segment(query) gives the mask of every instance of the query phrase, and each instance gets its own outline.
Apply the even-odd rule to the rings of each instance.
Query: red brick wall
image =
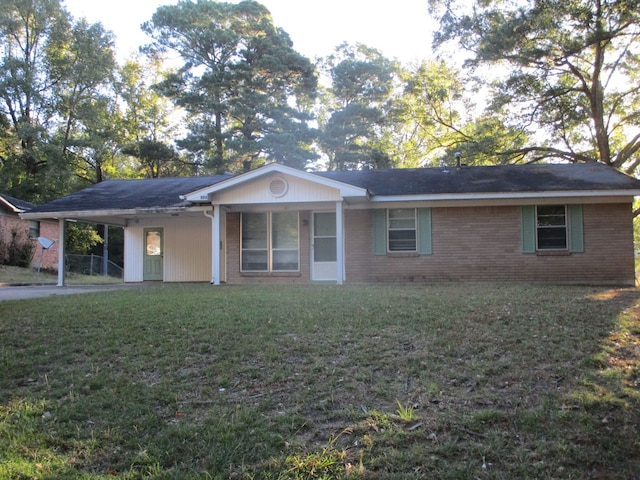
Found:
[[[372,210],[345,210],[345,236],[346,282],[473,282],[478,281],[606,284],[634,284],[635,280],[631,205],[627,204],[605,204],[601,205],[583,205],[584,229],[584,253],[548,254],[521,254],[521,215],[519,206],[487,207],[432,208],[432,237],[433,255],[403,254],[373,255]],[[240,274],[240,215],[236,213],[227,214],[227,282],[233,284],[266,283],[308,283],[310,278],[309,255],[310,211],[300,212],[300,272],[293,274]]]
[[[20,242],[27,240],[33,242],[35,246],[34,255],[32,262],[33,267],[39,265],[42,252],[42,248],[35,238],[29,240],[29,222],[12,213],[6,212],[0,212],[0,239],[4,245],[8,245],[12,239],[12,230],[19,232],[18,237]],[[52,269],[56,270],[58,258],[58,244],[57,241],[51,248],[47,250],[42,258],[43,268]],[[40,221],[40,236],[46,237],[52,239],[58,239],[58,224],[54,222],[48,222]]]
[[[558,255],[521,254],[521,228],[520,207],[488,207],[432,208],[432,255],[403,254],[373,255],[372,211],[346,211],[346,282],[429,282],[474,281],[615,284],[634,284],[635,280],[631,205],[627,204],[583,205],[584,225],[584,252]]]
[[[40,236],[55,240],[56,240],[52,247],[45,251],[43,258],[43,263],[42,267],[45,268],[57,271],[58,267],[59,237],[59,224],[54,222],[49,222],[41,221],[40,226]],[[38,243],[35,253],[34,260],[36,267],[39,263],[42,250]]]

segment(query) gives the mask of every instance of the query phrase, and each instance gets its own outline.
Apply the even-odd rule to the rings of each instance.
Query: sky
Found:
[[[427,0],[257,0],[270,10],[275,25],[284,29],[289,35],[297,51],[312,60],[330,54],[336,46],[344,41],[352,43],[360,42],[377,49],[389,58],[396,58],[406,64],[430,58],[430,47],[433,28],[427,10]],[[158,6],[177,3],[177,0],[63,0],[63,4],[74,18],[86,17],[90,23],[101,22],[106,29],[115,32],[119,60],[127,58],[150,39],[140,30],[140,25],[151,18]]]

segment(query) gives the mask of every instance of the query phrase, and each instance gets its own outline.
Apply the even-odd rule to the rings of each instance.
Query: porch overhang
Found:
[[[21,218],[29,220],[55,220],[64,219],[68,221],[76,221],[86,223],[104,224],[115,226],[125,227],[138,218],[165,216],[163,217],[186,215],[198,215],[211,206],[202,206],[187,207],[183,206],[175,207],[139,208],[126,209],[67,211],[45,212],[29,213],[27,212],[19,214]]]

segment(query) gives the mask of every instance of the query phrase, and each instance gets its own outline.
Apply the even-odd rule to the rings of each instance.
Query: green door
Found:
[[[164,254],[163,247],[163,228],[146,228],[144,232],[145,243],[144,247],[143,276],[143,281],[163,281],[163,258]]]

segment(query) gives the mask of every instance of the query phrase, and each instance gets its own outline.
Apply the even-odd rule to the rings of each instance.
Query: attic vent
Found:
[[[272,196],[279,198],[283,196],[287,193],[288,185],[286,181],[282,178],[279,177],[272,180],[269,185],[269,190]]]

